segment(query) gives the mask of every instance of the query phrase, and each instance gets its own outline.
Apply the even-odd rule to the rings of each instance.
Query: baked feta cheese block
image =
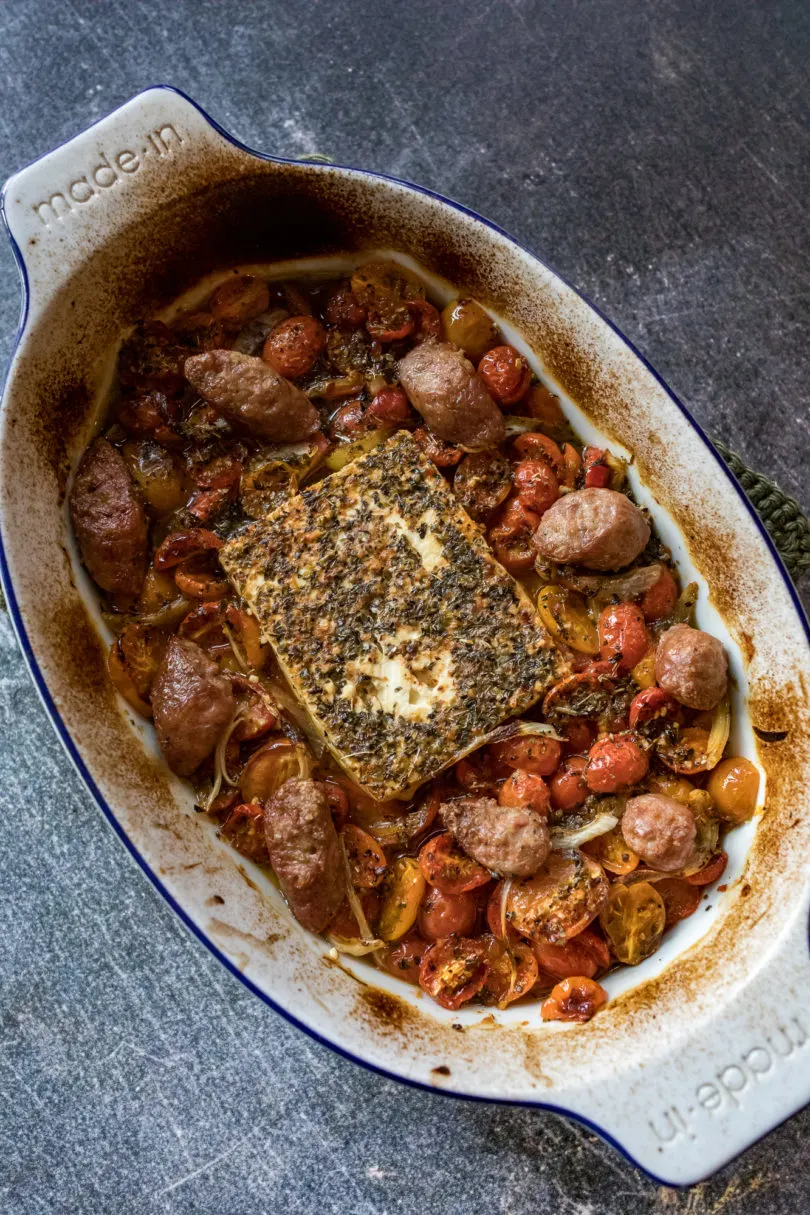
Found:
[[[534,704],[566,668],[524,591],[493,557],[478,528],[460,506],[448,484],[407,432],[399,432],[373,451],[287,501],[271,515],[252,524],[229,541],[218,556],[233,585],[259,621],[262,639],[270,644],[289,683],[340,766],[376,800],[403,797],[474,748],[490,730]]]

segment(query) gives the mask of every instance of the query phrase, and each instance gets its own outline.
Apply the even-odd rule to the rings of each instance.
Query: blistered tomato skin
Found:
[[[601,656],[604,660],[615,663],[618,671],[622,673],[629,672],[646,654],[649,644],[649,639],[642,611],[636,605],[628,603],[620,603],[604,608],[600,615],[598,627],[599,632]]]
[[[490,350],[483,356],[478,365],[478,372],[492,396],[503,405],[509,406],[517,403],[527,392],[531,382],[531,370],[526,361],[513,346],[503,345]]]
[[[290,378],[296,378],[309,372],[326,346],[326,334],[322,325],[312,316],[291,317],[277,325],[268,336],[262,352],[262,359],[281,375]]]
[[[589,790],[598,793],[614,793],[624,791],[643,780],[647,773],[649,764],[646,754],[634,739],[627,736],[616,736],[598,740],[590,750],[584,778]]]
[[[418,916],[417,924],[420,935],[424,940],[432,942],[454,934],[464,936],[472,932],[477,918],[477,904],[472,894],[448,895],[432,886],[427,892]]]
[[[511,768],[545,777],[554,772],[559,763],[562,752],[562,745],[556,739],[541,735],[519,737],[494,744],[488,749],[493,759]]]
[[[514,482],[519,501],[526,507],[542,516],[557,498],[559,494],[559,487],[557,479],[551,467],[545,461],[526,459],[520,462],[515,471]]]
[[[584,778],[588,760],[582,755],[573,755],[567,759],[559,770],[553,776],[550,783],[550,800],[555,809],[569,812],[584,803],[589,793],[589,789]]]

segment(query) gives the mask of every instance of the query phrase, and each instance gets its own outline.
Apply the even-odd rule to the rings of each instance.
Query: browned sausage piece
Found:
[[[439,816],[465,852],[480,864],[498,874],[523,878],[533,876],[544,863],[550,851],[549,829],[545,817],[530,808],[501,806],[494,799],[486,797],[469,797],[443,803],[439,808]]]
[[[587,488],[564,495],[548,508],[534,534],[533,544],[546,559],[563,564],[574,563],[596,570],[615,570],[627,566],[643,551],[650,537],[650,528],[642,513],[624,494],[606,488]]]
[[[196,390],[227,420],[257,436],[275,442],[290,442],[305,439],[318,428],[318,415],[308,397],[261,359],[237,351],[218,349],[192,356],[185,361],[184,369],[186,377]]]
[[[621,831],[626,843],[646,864],[659,871],[669,872],[683,868],[694,853],[696,837],[696,824],[692,812],[686,805],[667,795],[655,793],[646,793],[628,800],[621,822]]]
[[[340,909],[346,894],[346,878],[338,837],[329,809],[324,786],[310,779],[293,778],[286,781],[266,805],[264,818],[266,840],[271,863],[295,918],[308,930],[317,933],[323,932]]]
[[[88,448],[79,466],[70,495],[70,512],[82,559],[92,577],[101,588],[109,592],[133,595],[139,593],[145,575],[147,555],[147,524],[144,508],[122,456],[104,438],[98,438]]]
[[[495,446],[505,438],[505,426],[503,416],[473,366],[460,350],[448,344],[435,341],[426,341],[411,350],[399,363],[400,381],[413,406],[424,418],[431,431],[442,439],[470,450],[480,450]]]
[[[159,743],[169,767],[180,776],[189,776],[210,755],[233,716],[235,705],[231,682],[196,643],[172,636],[151,688],[151,699],[155,726]]]
[[[710,634],[681,622],[665,631],[659,639],[655,660],[655,673],[658,684],[685,706],[699,710],[709,710],[715,707],[726,692],[728,664],[725,652],[719,640]]]

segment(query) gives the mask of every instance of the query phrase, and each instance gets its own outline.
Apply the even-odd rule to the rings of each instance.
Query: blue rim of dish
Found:
[[[406,1077],[356,1055],[316,1031],[280,1005],[237,968],[178,903],[126,834],[88,769],[59,712],[41,672],[28,637],[11,580],[0,525],[0,579],[15,632],[30,675],[62,746],[97,804],[123,845],[183,924],[230,973],[276,1013],[323,1046],[355,1064],[384,1077],[431,1094],[487,1104],[502,1104],[547,1111],[572,1119],[598,1135],[637,1168],[659,1184],[684,1189],[712,1175],[740,1153],[736,1152],[714,1170],[689,1182],[674,1182],[661,1177],[639,1162],[614,1136],[582,1114],[549,1102],[484,1096],[440,1088]],[[637,357],[686,418],[705,445],[748,511],[778,568],[810,645],[810,624],[792,580],[771,537],[736,478],[717,453],[707,434],[644,356],[601,309],[550,264],[499,226],[466,206],[432,190],[391,175],[330,162],[322,164],[294,158],[275,156],[255,150],[232,135],[193,98],[173,85],[159,84],[140,91],[127,104],[157,88],[174,93],[188,102],[217,133],[236,148],[260,160],[282,164],[306,164],[315,171],[344,170],[399,185],[448,206],[492,230],[539,263],[583,300]],[[21,278],[23,294],[18,327],[0,387],[0,403],[4,398],[9,374],[27,322],[29,308],[30,286],[23,255],[11,232],[6,213],[6,192],[14,174],[0,192],[0,212]],[[75,134],[23,167],[23,172],[74,140]],[[767,1135],[796,1111],[792,1111],[740,1150],[745,1151]],[[77,134],[83,134],[109,119],[123,105],[103,116]]]

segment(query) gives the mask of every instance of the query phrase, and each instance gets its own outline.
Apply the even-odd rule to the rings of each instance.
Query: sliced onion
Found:
[[[517,737],[543,736],[551,738],[557,741],[564,741],[563,737],[551,726],[544,722],[517,720],[505,724],[494,729],[477,741],[473,749],[477,749],[482,746],[507,741]]]
[[[307,711],[293,695],[284,683],[271,679],[266,679],[264,683],[271,696],[290,718],[300,729],[309,743],[317,759],[321,758],[325,749],[325,742]]]
[[[578,848],[583,844],[608,832],[617,826],[619,821],[614,815],[607,813],[602,813],[583,826],[574,830],[554,829],[550,832],[552,849],[556,851],[565,851]]]
[[[694,608],[698,600],[699,590],[697,583],[693,582],[687,585],[681,593],[676,603],[672,615],[673,623],[691,622]]]
[[[504,423],[506,436],[507,440],[526,433],[539,431],[543,428],[543,424],[542,420],[530,417],[514,415],[504,416]]]
[[[354,915],[361,933],[360,940],[348,940],[330,934],[330,938],[338,949],[354,956],[360,956],[385,947],[385,942],[373,936],[359,898],[354,887],[351,876],[351,870],[343,838],[339,836],[339,842],[346,880],[347,899],[351,910]]]
[[[729,697],[727,692],[715,708],[712,724],[706,742],[706,748],[702,758],[698,755],[688,765],[677,758],[678,741],[669,744],[664,736],[659,742],[657,751],[665,764],[673,771],[692,776],[713,769],[719,762],[722,757],[730,735],[731,715]]]
[[[363,941],[355,939],[347,939],[329,932],[328,939],[340,953],[357,957],[361,957],[385,948],[386,943],[378,939]]]

